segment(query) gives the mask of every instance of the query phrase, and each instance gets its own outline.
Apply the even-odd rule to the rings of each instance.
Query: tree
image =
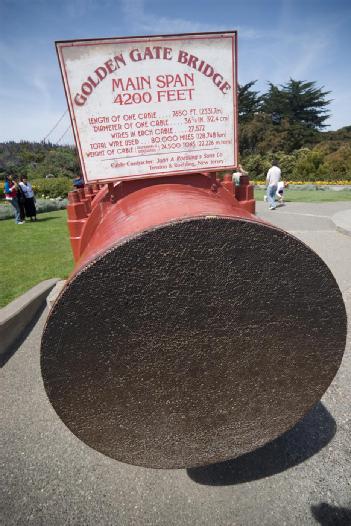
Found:
[[[276,151],[284,149],[285,139],[284,129],[283,126],[275,127],[272,123],[270,117],[266,114],[261,112],[256,114],[250,119],[244,121],[239,124],[239,151],[242,156],[251,154],[264,153],[268,151]]]
[[[289,154],[302,147],[311,147],[318,142],[320,132],[307,127],[299,123],[290,123],[288,118],[284,117],[280,118],[280,124],[277,125],[273,123],[270,115],[261,112],[257,114],[251,119],[241,123],[239,126],[239,151],[242,156],[258,153],[261,154],[280,151]]]
[[[295,121],[290,123],[286,130],[283,150],[287,153],[290,153],[303,147],[311,147],[318,142],[318,131],[301,123]]]
[[[255,80],[243,85],[239,85],[238,90],[238,111],[239,123],[245,122],[253,118],[256,113],[260,111],[261,107],[261,96],[259,96],[258,92],[251,89],[257,81]]]
[[[271,83],[269,85],[269,90],[263,97],[262,110],[271,115],[277,115],[288,118],[291,124],[299,124],[307,128],[314,130],[319,130],[327,126],[323,123],[328,119],[330,115],[327,108],[331,101],[326,99],[330,92],[317,87],[315,82],[297,81],[291,78],[288,83],[279,87]]]
[[[16,143],[11,141],[6,143],[0,143],[0,179],[11,173],[20,176],[28,176],[32,178],[37,178],[44,177],[49,173],[53,173],[56,177],[65,176],[70,178],[76,175],[80,171],[78,159],[75,149],[69,146],[59,146],[48,143],[32,143],[27,141],[23,141]]]
[[[288,103],[286,95],[283,90],[271,83],[269,83],[269,89],[267,93],[262,96],[262,111],[267,114],[271,116],[271,119],[274,124],[280,124],[282,118],[287,116],[288,112]]]

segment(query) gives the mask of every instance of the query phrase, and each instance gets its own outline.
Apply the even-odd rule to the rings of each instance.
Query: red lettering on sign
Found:
[[[192,68],[197,70],[207,77],[212,79],[215,85],[225,94],[231,89],[230,83],[226,82],[221,74],[215,72],[214,67],[200,59],[194,55],[190,54],[183,50],[179,50],[178,57],[178,63],[185,64]]]

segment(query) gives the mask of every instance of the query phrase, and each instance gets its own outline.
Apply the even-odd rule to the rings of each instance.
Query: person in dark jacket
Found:
[[[25,212],[26,216],[30,218],[31,221],[36,221],[36,214],[35,197],[33,189],[31,185],[28,181],[27,177],[22,177],[19,185],[25,198],[24,203]]]
[[[20,182],[18,176],[13,176],[13,179],[16,184],[17,195],[20,211],[20,218],[21,222],[25,222],[25,216],[26,218],[25,211],[25,196],[23,191],[20,185]]]

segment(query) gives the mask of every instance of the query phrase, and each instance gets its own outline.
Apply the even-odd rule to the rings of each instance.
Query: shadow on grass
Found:
[[[58,216],[43,217],[37,216],[37,220],[35,221],[26,221],[26,223],[30,224],[34,223],[33,224],[40,222],[43,222],[53,220],[61,218]]]
[[[325,526],[347,526],[351,525],[351,508],[346,508],[333,506],[323,502],[315,506],[311,506],[311,510],[314,518],[318,521],[320,525]]]
[[[33,329],[41,316],[46,307],[46,300],[38,310],[36,314],[30,323],[25,328],[21,333],[16,340],[4,355],[0,355],[0,368],[4,367],[6,364],[17,351]]]
[[[303,462],[317,453],[328,444],[336,433],[336,422],[322,403],[318,402],[314,408],[292,429],[266,445],[252,452],[231,460],[202,467],[191,468],[187,470],[188,476],[194,481],[200,484],[214,486],[233,485],[256,480],[282,472]]]
[[[37,220],[35,221],[31,221],[28,219],[26,219],[25,224],[35,224],[39,222],[42,222],[49,221],[57,219],[61,219],[60,216],[41,217],[40,218],[40,214],[39,217],[37,215]],[[13,218],[3,218],[5,219],[0,218],[0,221],[8,221],[12,220],[13,222],[13,224],[15,224],[15,220],[14,222]],[[49,212],[45,212],[46,215]]]

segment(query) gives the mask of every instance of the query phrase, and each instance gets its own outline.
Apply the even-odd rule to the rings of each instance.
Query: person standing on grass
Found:
[[[15,220],[16,224],[25,224],[21,217],[21,212],[18,197],[18,189],[17,178],[10,175],[5,177],[5,186],[4,184],[5,199],[10,202],[13,207],[15,211]]]
[[[13,176],[13,180],[16,184],[17,196],[18,201],[20,210],[20,220],[21,222],[25,222],[25,196],[23,191],[19,183],[19,181],[18,176]]]
[[[267,200],[269,204],[269,210],[276,210],[275,196],[278,188],[278,183],[281,178],[281,171],[276,161],[273,161],[270,169],[268,170],[266,180],[267,190],[266,194],[267,196]]]
[[[25,199],[24,204],[25,212],[27,217],[29,217],[31,221],[36,221],[36,216],[35,197],[34,192],[31,185],[28,181],[27,177],[22,177],[19,184],[23,193]]]

